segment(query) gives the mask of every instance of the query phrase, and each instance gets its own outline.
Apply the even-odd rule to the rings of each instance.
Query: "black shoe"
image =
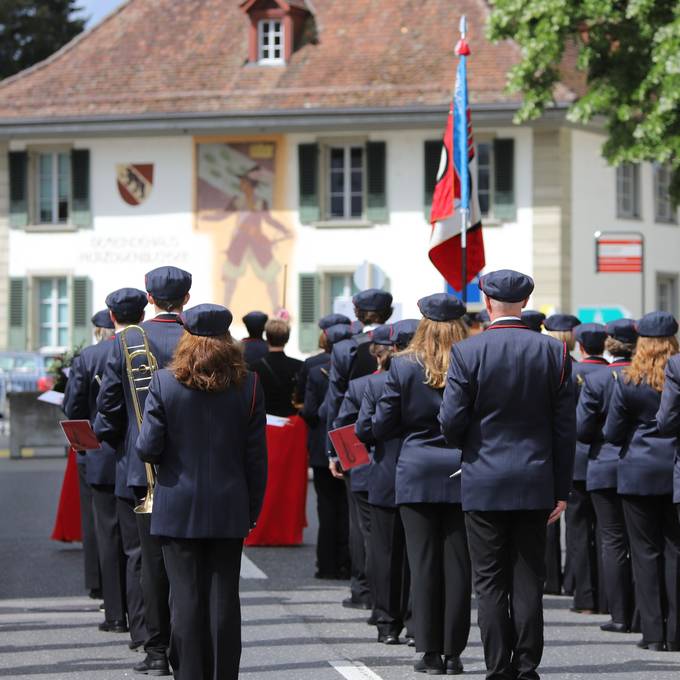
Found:
[[[154,676],[170,676],[171,674],[167,658],[163,657],[153,657],[148,654],[143,661],[133,667],[134,673],[144,674]]]
[[[122,633],[128,633],[128,628],[126,623],[124,620],[112,621],[108,621],[106,620],[100,624],[99,623],[98,629],[103,632]]]
[[[360,600],[356,600],[351,597],[345,598],[342,602],[342,606],[346,608],[367,610],[373,609],[370,603]]]
[[[416,642],[415,641],[415,637],[406,635],[405,640],[406,643],[408,647],[415,647]]]
[[[128,646],[131,651],[138,652],[142,652],[144,649],[144,641],[136,642],[131,641],[128,645]]]
[[[378,633],[378,642],[388,645],[397,645],[401,644],[401,642],[398,635],[393,633],[388,632],[386,633]]]
[[[447,675],[456,675],[464,673],[464,668],[459,656],[450,655],[445,656],[445,670]]]
[[[105,605],[103,601],[102,601],[98,607],[99,611],[105,611]]]
[[[613,620],[600,625],[600,629],[605,632],[622,633],[626,633],[630,632],[629,628],[626,624],[614,622]]]
[[[328,572],[317,571],[314,575],[314,579],[327,580],[338,580],[337,574]]]
[[[442,658],[439,654],[432,652],[426,652],[421,659],[414,664],[414,668],[415,672],[425,673],[432,675],[441,675],[445,674],[445,667]]]
[[[599,613],[597,609],[592,609],[572,607],[570,610],[573,613],[581,614],[586,615],[595,615]]]
[[[370,616],[366,621],[367,624],[371,626],[376,626],[378,622],[378,617],[375,611],[373,611]]]
[[[680,643],[676,642],[666,642],[666,651],[673,652],[675,652],[680,651]]]
[[[666,651],[666,647],[664,642],[655,642],[647,641],[643,638],[635,645],[639,648],[644,649],[651,651],[658,651],[656,652]]]
[[[97,588],[93,588],[92,590],[91,588],[88,594],[91,599],[99,599],[99,600],[103,599],[103,595],[102,590]]]

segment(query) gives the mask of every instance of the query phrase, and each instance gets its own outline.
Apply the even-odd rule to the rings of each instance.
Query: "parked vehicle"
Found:
[[[52,355],[46,355],[36,352],[6,351],[0,353],[0,413],[6,416],[6,395],[10,392],[17,392],[36,391],[43,392],[52,388],[54,384],[54,378],[50,373],[50,367],[56,358]]]

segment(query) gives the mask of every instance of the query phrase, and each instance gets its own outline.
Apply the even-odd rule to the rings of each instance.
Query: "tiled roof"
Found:
[[[379,108],[444,105],[452,92],[455,64],[453,53],[460,13],[467,14],[470,32],[469,82],[472,105],[513,105],[518,96],[505,93],[505,70],[518,60],[519,50],[513,43],[492,45],[483,38],[488,11],[485,0],[314,0],[305,5],[314,12],[318,41],[297,48],[287,66],[262,66],[247,63],[248,19],[239,8],[240,0],[130,0],[92,30],[79,36],[47,60],[0,83],[0,119],[91,117],[173,113],[235,113],[247,111],[269,112],[296,109]],[[557,101],[572,101],[575,93],[562,83],[556,90]]]

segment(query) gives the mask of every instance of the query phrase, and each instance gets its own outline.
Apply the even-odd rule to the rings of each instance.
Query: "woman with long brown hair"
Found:
[[[664,381],[664,369],[669,358],[678,352],[678,323],[669,313],[653,312],[644,316],[638,323],[639,340],[630,366],[622,370],[615,386],[603,432],[606,441],[623,447],[618,469],[617,488],[621,498],[630,541],[636,599],[640,613],[643,638],[637,646],[655,651],[680,650],[680,579],[678,575],[680,560],[680,527],[673,503],[673,469],[677,443],[676,437],[664,437],[659,432],[655,416],[659,407]]]
[[[411,571],[416,649],[424,655],[413,666],[417,672],[433,674],[457,674],[463,671],[460,656],[467,643],[470,626],[471,589],[471,571],[460,491],[460,476],[450,477],[461,467],[461,450],[448,447],[441,432],[438,418],[452,345],[468,337],[468,329],[461,318],[467,309],[458,299],[446,294],[436,294],[421,299],[418,304],[423,316],[413,339],[406,350],[392,359],[388,377],[373,418],[373,434],[376,439],[384,441],[397,437],[403,441],[396,469],[395,498],[405,530],[407,551]]]
[[[256,376],[246,370],[241,351],[229,332],[232,315],[224,306],[205,304],[189,309],[180,316],[185,328],[170,366],[153,374],[136,449],[142,461],[158,466],[150,533],[160,537],[171,590],[172,631],[169,657],[177,680],[235,680],[238,676],[241,648],[239,577],[243,541],[258,518],[266,485],[267,457],[265,432],[266,418],[263,395]]]

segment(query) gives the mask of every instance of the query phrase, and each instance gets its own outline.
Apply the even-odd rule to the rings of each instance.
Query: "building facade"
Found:
[[[293,323],[292,349],[307,353],[316,347],[318,316],[333,310],[346,310],[353,291],[368,284],[389,288],[395,296],[397,316],[416,316],[416,299],[446,286],[428,260],[428,216],[450,95],[453,57],[439,26],[457,24],[454,12],[446,0],[429,0],[417,9],[407,0],[393,0],[377,13],[376,4],[361,0],[345,2],[222,1],[133,0],[45,62],[0,84],[0,297],[0,346],[55,351],[90,340],[89,315],[102,307],[107,293],[118,286],[142,286],[145,271],[169,263],[193,272],[192,300],[226,303],[238,318],[251,309],[289,310]],[[491,46],[473,34],[470,83],[480,198],[488,269],[510,267],[531,273],[536,279],[533,307],[579,313],[586,319],[606,319],[619,313],[639,315],[643,308],[640,274],[595,273],[595,231],[645,234],[645,308],[663,307],[677,314],[680,229],[667,197],[668,175],[660,165],[609,167],[601,157],[602,132],[567,125],[563,111],[578,93],[561,85],[556,108],[534,125],[514,126],[511,121],[518,104],[504,92],[505,69],[517,55],[514,45]],[[472,26],[484,26],[487,5],[479,0],[462,2]]]

